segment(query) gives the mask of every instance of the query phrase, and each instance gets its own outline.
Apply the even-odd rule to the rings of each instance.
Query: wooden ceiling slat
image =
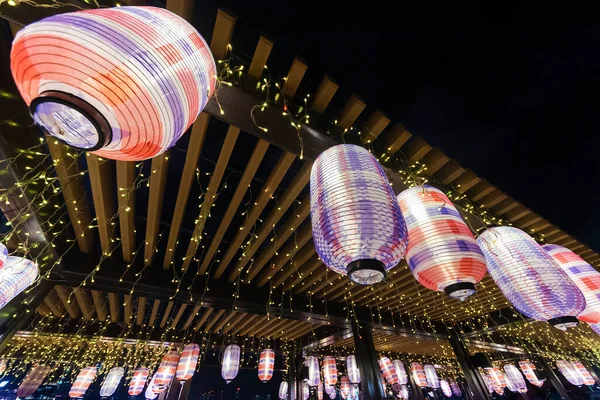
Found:
[[[149,327],[154,327],[155,322],[158,312],[160,305],[160,300],[154,300],[154,301],[150,317],[149,322]]]
[[[535,232],[539,232],[543,230],[551,225],[547,220],[541,219],[542,220],[538,221],[531,226],[531,229]]]
[[[163,263],[163,268],[168,269],[172,263],[177,241],[178,235],[181,229],[184,214],[189,200],[189,196],[196,173],[198,162],[204,142],[210,118],[211,117],[202,111],[192,126],[186,157],[180,181],[168,239],[167,245],[167,249]]]
[[[389,155],[394,155],[413,135],[400,123],[393,124],[394,125],[386,136],[384,143],[385,152]]]
[[[309,322],[303,321],[296,321],[295,325],[285,333],[282,336],[286,339],[293,340],[312,330],[312,326]]]
[[[366,107],[366,104],[357,95],[353,93],[347,101],[344,106],[341,112],[338,120],[338,124],[341,128],[345,129],[349,129],[354,123],[358,117]]]
[[[467,196],[473,201],[478,201],[488,194],[496,189],[485,180],[482,180],[466,192]]]
[[[556,243],[564,247],[565,247],[569,248],[571,244],[573,244],[577,242],[576,239],[573,238],[569,236],[566,238],[562,239]]]
[[[272,172],[263,186],[258,197],[254,203],[229,246],[219,262],[220,263],[214,277],[219,278],[223,273],[237,252],[242,246],[244,240],[252,229],[254,225],[276,189],[293,162],[295,158],[293,154],[285,152],[279,159]]]
[[[221,317],[226,311],[227,310],[218,310],[213,316],[207,323],[205,327],[203,327],[203,331],[206,332],[210,332],[211,329],[215,324]]]
[[[282,92],[286,97],[293,98],[298,88],[307,69],[307,65],[305,61],[300,58],[301,57],[296,56],[293,61],[289,71],[282,88]]]
[[[76,298],[72,296],[72,290],[63,286],[56,285],[54,289],[63,304],[69,315],[70,319],[76,319],[80,317],[81,313],[79,308],[72,300]]]
[[[228,49],[235,26],[237,20],[236,16],[222,9],[218,9],[217,16],[213,32],[210,47],[216,60],[221,60],[226,58]]]
[[[271,337],[273,339],[277,339],[284,335],[288,332],[288,328],[289,329],[296,325],[298,321],[292,320],[287,320],[285,325],[284,325],[278,329],[278,331],[273,333]]]
[[[131,295],[124,295],[124,301],[123,305],[124,311],[124,321],[127,325],[132,323],[133,313],[132,311],[133,307],[133,299]]]
[[[318,255],[319,254],[314,254],[302,267],[297,270],[296,277],[290,280],[285,286],[283,290],[285,292],[289,291],[305,279],[311,279],[307,277],[316,271],[319,267],[324,266]],[[319,273],[314,275],[320,275]],[[280,283],[284,283],[283,281]]]
[[[445,185],[449,185],[453,182],[465,172],[465,170],[456,160],[451,160],[443,166],[435,175],[434,177]]]
[[[93,312],[92,301],[91,297],[89,293],[86,289],[80,288],[75,288],[74,291],[75,297],[79,306],[81,309],[84,319],[89,320],[93,320]]]
[[[491,210],[492,214],[495,215],[503,215],[520,205],[515,200],[511,198],[506,198],[501,202],[494,206]]]
[[[232,321],[224,327],[221,333],[224,335],[229,334],[229,332],[239,325],[243,320],[247,318],[248,314],[244,313],[237,313],[233,321]]]
[[[134,198],[135,196],[133,187],[135,178],[135,162],[116,161],[117,187],[118,208],[120,229],[121,243],[124,261],[131,262],[135,251],[135,203]]]
[[[308,290],[312,294],[316,293],[314,292],[315,288],[311,287],[326,276],[322,269],[326,268],[319,259],[317,262],[313,263],[313,269],[308,270],[301,280],[293,286],[299,285],[296,289],[303,288],[303,290]],[[316,271],[317,268],[321,268],[321,271]]]
[[[329,286],[325,285],[325,289],[320,293],[316,293],[314,297],[319,298],[327,297],[329,301],[329,295],[335,291],[341,288],[342,294],[346,293],[351,287],[352,289],[355,285],[345,276],[340,275],[335,278],[333,285]],[[293,291],[296,293],[300,293],[302,287],[298,287]],[[342,302],[343,300],[341,297],[337,302]]]
[[[319,278],[323,280],[318,285],[311,289],[312,293],[318,296],[318,298],[322,298],[327,296],[338,288],[334,285],[338,282],[345,282],[345,278],[331,271],[328,271],[327,267],[325,267],[325,270],[321,272],[321,273]],[[302,289],[295,287],[294,292],[298,291],[299,293]],[[295,284],[297,286],[302,287],[302,285]]]
[[[240,181],[224,215],[221,220],[217,231],[212,239],[209,247],[203,258],[198,274],[203,275],[207,270],[221,242],[224,235],[229,227],[230,223],[238,209],[241,202],[270,144],[262,139],[259,139],[254,149],[249,162],[246,165],[244,172]]]
[[[295,332],[294,332],[289,336],[288,337],[289,339],[294,340],[299,338],[307,334],[308,333],[312,332],[315,328],[313,324],[309,324],[308,326]]]
[[[202,327],[202,326],[208,319],[212,313],[213,309],[211,308],[206,308],[202,313],[202,315],[195,325],[194,330],[197,331]]]
[[[508,198],[508,196],[504,193],[499,190],[496,190],[481,199],[481,204],[482,204],[488,209],[490,209],[504,200]]]
[[[87,161],[96,217],[102,251],[104,255],[110,255],[113,247],[114,236],[114,222],[112,219],[115,214],[115,209],[112,190],[115,188],[113,174],[114,174],[113,161],[109,160],[103,159],[91,153],[86,153],[86,157]]]
[[[171,323],[171,329],[175,330],[179,321],[181,318],[188,305],[184,303],[185,304],[181,304],[174,318]]]
[[[533,213],[528,215],[527,215],[515,221],[515,225],[522,229],[526,229],[528,228],[542,219],[539,215]]]
[[[314,95],[310,106],[312,111],[318,114],[323,114],[339,87],[339,86],[332,78],[327,75],[325,75],[322,80]]]
[[[326,296],[328,300],[333,300],[343,295],[346,291],[346,289],[341,289],[342,286],[346,284],[350,284],[347,278],[337,274],[333,273],[334,275],[328,281],[334,283],[328,289],[323,291],[323,293],[318,293],[317,295],[318,299]],[[325,283],[325,289],[327,287]]]
[[[246,79],[246,88],[250,89],[254,87],[256,83],[261,77],[274,44],[272,40],[263,35],[261,35],[251,61]]]
[[[146,297],[139,297],[138,299],[137,306],[136,319],[136,323],[139,327],[140,326],[144,325],[144,323],[146,315],[146,309],[147,301]]]
[[[159,232],[159,227],[163,201],[168,172],[168,163],[170,151],[166,152],[153,158],[151,162],[151,172],[149,182],[148,209],[147,214],[144,256],[144,261],[145,265],[150,265],[156,250]]]
[[[239,128],[230,125],[216,164],[206,191],[190,242],[185,256],[182,269],[187,270],[198,249],[201,240],[203,236],[205,224],[210,215],[211,210],[220,187],[222,179],[240,132]]]
[[[254,323],[260,317],[257,315],[251,314],[247,314],[247,316],[241,321],[237,323],[237,325],[233,327],[230,333],[230,334],[234,335],[238,334],[246,327],[251,323]]]
[[[414,136],[407,145],[406,156],[411,164],[422,159],[432,148],[422,137],[418,136]]]
[[[519,206],[511,210],[505,214],[506,217],[512,222],[513,222],[525,216],[526,215],[531,213],[531,210],[528,209],[522,205],[519,205]]]
[[[192,310],[184,323],[183,328],[183,330],[187,330],[197,315],[198,315],[201,308],[201,306],[200,305],[196,305]]]
[[[221,331],[230,320],[235,316],[237,312],[235,311],[230,311],[229,314],[224,317],[220,320],[218,324],[215,325],[212,331],[213,333],[217,333]]]
[[[267,321],[268,316],[258,316],[252,320],[252,324],[247,324],[242,328],[233,333],[242,336],[247,336],[251,331],[257,327],[262,325],[265,321]]]
[[[91,290],[92,298],[94,306],[95,311],[97,316],[100,321],[106,321],[108,317],[108,311],[107,302],[106,298],[102,292],[94,290]]]
[[[170,11],[176,14],[185,19],[191,23],[194,0],[166,0],[166,8]],[[146,0],[130,0],[130,5],[146,5]],[[136,1],[139,4],[135,4]]]
[[[463,194],[472,188],[482,180],[470,169],[465,169],[465,172],[453,182],[459,193]]]
[[[273,317],[268,317],[259,323],[252,324],[252,329],[246,333],[246,336],[256,337],[260,337],[264,331],[269,330],[272,326],[277,324],[281,322],[281,320]]]
[[[281,320],[270,325],[268,325],[268,328],[262,332],[261,333],[262,337],[267,338],[272,338],[272,336],[280,330],[283,326],[287,325],[288,321],[289,320],[282,319]]]
[[[49,306],[45,303],[41,303],[36,309],[36,312],[41,315],[45,317],[53,314],[53,313]]]
[[[368,118],[364,128],[364,135],[362,135],[365,139],[367,143],[371,143],[376,140],[384,129],[390,124],[391,120],[380,110],[376,109]]]
[[[302,267],[311,257],[316,256],[316,250],[311,240],[300,250],[296,254],[286,265],[290,265],[288,269],[282,268],[283,273],[277,274],[275,280],[272,284],[273,287],[277,287],[281,285],[285,280],[295,272],[299,271]]]
[[[45,303],[56,317],[61,318],[66,313],[66,309],[63,306],[55,291],[51,291],[45,298],[44,301]]]
[[[164,328],[166,325],[169,318],[171,312],[173,308],[174,304],[172,301],[169,301],[165,310],[159,326],[161,327],[159,328]]]
[[[237,275],[232,273],[230,279],[230,283],[240,274],[242,270],[252,258],[258,249],[272,232],[275,226],[296,200],[298,196],[308,183],[310,178],[311,162],[305,162],[298,173],[297,173],[289,187],[285,191],[277,203],[277,207],[271,211],[261,224],[255,236],[248,247],[234,266],[234,270],[237,270]]]
[[[426,166],[425,174],[428,176],[432,176],[451,160],[450,158],[444,154],[442,150],[436,147],[429,152],[423,157],[423,162]]]
[[[561,231],[560,228],[557,227],[553,225],[551,225],[540,231],[543,234],[547,237],[551,236]]]

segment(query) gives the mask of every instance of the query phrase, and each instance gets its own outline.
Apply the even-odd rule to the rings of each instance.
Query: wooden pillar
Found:
[[[551,366],[543,357],[539,357],[537,360],[542,368],[543,368],[545,372],[547,377],[550,381],[550,382],[562,399],[571,400],[569,393]]]
[[[465,376],[469,390],[473,393],[473,397],[477,399],[487,400],[491,399],[490,395],[481,376],[472,363],[467,350],[462,340],[457,336],[452,336],[449,341],[457,358]]]
[[[361,376],[361,388],[363,400],[381,400],[385,398],[384,391],[381,381],[381,375],[379,367],[377,354],[374,346],[371,328],[370,325],[353,323],[353,332],[355,347],[355,353],[356,359]]]

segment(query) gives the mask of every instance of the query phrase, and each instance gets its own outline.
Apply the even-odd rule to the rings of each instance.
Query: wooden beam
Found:
[[[94,307],[97,317],[99,321],[106,321],[108,318],[108,314],[107,301],[103,293],[99,291],[95,290],[91,290]]]
[[[338,121],[338,125],[343,129],[349,129],[354,123],[358,117],[366,107],[366,105],[356,94],[352,94],[351,96],[345,104],[343,108]]]
[[[249,67],[245,85],[248,90],[254,88],[257,82],[261,77],[274,44],[272,40],[264,35],[261,35],[260,37]]]
[[[56,285],[54,289],[63,304],[69,315],[70,319],[76,319],[80,317],[80,311],[76,304],[71,299],[72,290],[62,286]]]
[[[260,316],[259,318],[252,320],[252,324],[245,325],[243,329],[242,329],[232,334],[238,334],[241,336],[245,336],[257,326],[259,326],[265,322],[268,318],[265,314],[265,316]]]
[[[61,318],[65,315],[66,311],[56,293],[53,291],[48,294],[44,300],[45,303],[56,317]]]
[[[153,307],[151,312],[150,319],[148,325],[150,327],[154,327],[155,322],[158,312],[160,305],[160,300],[154,300]]]
[[[386,136],[384,143],[385,150],[386,154],[390,155],[394,155],[413,135],[400,123],[396,123]]]
[[[474,172],[468,169],[465,169],[465,172],[453,182],[454,185],[459,193],[463,194],[480,182],[482,180]]]
[[[542,219],[542,217],[536,214],[532,213],[531,213],[515,221],[515,225],[522,229],[526,229],[528,228]]]
[[[183,330],[187,330],[193,321],[194,319],[198,314],[201,308],[201,306],[199,305],[194,306],[194,307],[190,313],[183,326]]]
[[[96,218],[102,251],[104,255],[110,255],[114,244],[114,222],[113,217],[115,214],[114,200],[112,191],[114,187],[113,170],[113,161],[103,159],[91,153],[86,153],[86,156],[89,172],[90,181],[96,214]]]
[[[226,311],[227,310],[221,309],[216,312],[211,319],[206,325],[203,329],[204,332],[210,332],[211,329],[214,325],[221,317]]]
[[[307,69],[306,62],[297,56],[294,59],[287,76],[283,85],[282,92],[286,97],[292,98],[295,94]]]
[[[171,153],[168,151],[153,158],[151,164],[151,173],[149,183],[148,208],[146,224],[146,230],[144,254],[144,265],[151,265],[158,241],[160,219],[162,211],[162,207],[164,196],[164,191],[167,179],[169,154]]]
[[[519,206],[511,210],[505,214],[506,218],[513,222],[525,216],[526,215],[531,213],[531,210],[522,205],[519,205]]]
[[[252,314],[248,314],[246,318],[241,322],[236,325],[231,332],[232,336],[238,334],[245,328],[250,324],[254,325],[257,321],[261,320],[261,319],[258,315]],[[264,318],[266,319],[266,315]]]
[[[508,196],[504,193],[499,190],[496,190],[485,196],[481,199],[481,204],[483,204],[485,208],[490,209],[504,200],[508,198]]]
[[[414,136],[411,140],[407,145],[406,156],[410,165],[421,159],[433,148],[420,136]]]
[[[53,314],[52,311],[49,306],[45,303],[41,303],[36,309],[36,312],[41,315],[45,317]]]
[[[226,58],[228,49],[236,22],[237,22],[237,17],[231,13],[222,9],[218,9],[217,16],[212,36],[210,47],[216,60],[221,60]]]
[[[388,126],[391,121],[380,109],[376,109],[369,117],[365,125],[364,130],[362,137],[366,140],[367,143],[371,143],[378,138],[382,131]]]
[[[236,311],[230,311],[228,315],[221,319],[218,324],[215,325],[212,331],[213,333],[217,333],[221,331],[226,324],[236,315]]]
[[[440,148],[435,147],[424,156],[423,161],[426,167],[425,173],[428,177],[433,175],[450,161],[450,158],[443,153]]]
[[[449,162],[445,164],[443,168],[438,171],[434,178],[440,181],[444,185],[448,185],[462,175],[466,171],[458,162],[454,160],[450,160]]]
[[[89,293],[86,289],[80,288],[75,288],[74,291],[75,297],[79,306],[81,309],[84,319],[89,321],[93,319],[93,313],[92,300]]]
[[[471,189],[467,191],[467,196],[473,201],[478,201],[485,196],[496,189],[486,181],[482,180]]]
[[[224,335],[228,334],[231,330],[238,326],[245,318],[247,318],[248,314],[244,313],[238,313],[236,316],[235,320],[226,325],[223,329],[221,333]]]
[[[196,324],[194,328],[195,331],[198,331],[207,320],[212,313],[213,309],[211,308],[207,308],[203,311],[202,315]]]
[[[192,16],[194,0],[166,0],[166,9],[178,15],[183,18],[189,22],[193,21],[192,20]]]
[[[338,90],[339,86],[332,78],[325,74],[317,90],[314,95],[310,106],[312,111],[318,114],[323,114],[323,113],[331,101],[333,97]]]
[[[137,306],[136,319],[136,323],[139,327],[140,326],[144,325],[144,323],[146,315],[146,307],[147,301],[146,297],[139,297],[138,299]]]
[[[120,310],[119,295],[115,293],[110,292],[108,295],[110,312],[111,320],[114,324],[119,322],[120,314]]]
[[[133,300],[131,295],[124,295],[124,301],[123,305],[124,309],[124,322],[129,325],[132,321],[133,314],[132,312]]]
[[[502,215],[515,208],[520,204],[513,199],[511,198],[506,198],[491,209],[492,214],[495,215]]]
[[[177,326],[178,323],[187,307],[187,304],[183,303],[185,304],[181,304],[174,318],[171,323],[171,329],[175,330]]]
[[[174,305],[175,304],[171,301],[169,301],[166,308],[160,323],[160,328],[164,328],[166,325],[172,309]]]
[[[134,196],[135,162],[116,161],[118,210],[119,216],[121,242],[123,258],[128,263],[132,261],[135,250],[135,205]]]

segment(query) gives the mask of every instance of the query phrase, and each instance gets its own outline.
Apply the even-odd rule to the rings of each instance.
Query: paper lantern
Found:
[[[591,386],[595,384],[595,380],[594,379],[586,367],[578,361],[574,361],[573,363],[572,361],[573,368],[578,372],[581,377],[583,384],[584,385]]]
[[[489,368],[484,368],[489,378],[492,385],[494,391],[498,394],[502,395],[506,386],[506,380],[504,375],[499,369],[495,367],[491,368],[487,367]]]
[[[145,392],[145,398],[150,400],[154,399],[158,397],[158,393],[155,393],[153,389],[155,384],[155,379],[157,375],[155,372]]]
[[[92,366],[82,369],[73,383],[69,392],[69,397],[74,398],[78,398],[84,396],[91,383],[95,380],[97,373],[97,368]]]
[[[452,392],[451,388],[449,384],[446,380],[440,380],[439,383],[441,389],[443,393],[446,397],[450,397],[452,396]]]
[[[424,372],[426,377],[427,385],[428,386],[432,388],[436,389],[440,387],[439,380],[437,373],[433,365],[427,364],[424,367]]]
[[[317,387],[317,394],[318,400],[323,400],[323,383],[321,382],[320,381]]]
[[[393,385],[398,384],[398,377],[395,370],[394,366],[388,357],[381,357],[379,360],[379,366],[385,380],[389,385]]]
[[[400,386],[399,397],[404,400],[409,400],[409,392],[407,386],[404,384]]]
[[[326,384],[331,385],[335,385],[337,382],[337,376],[338,372],[335,358],[331,356],[325,356],[323,360],[323,377]],[[359,379],[360,382],[360,376]]]
[[[29,371],[24,379],[19,386],[17,390],[17,398],[23,398],[31,396],[35,393],[46,377],[50,371],[50,366],[41,364],[32,367]]]
[[[8,251],[6,247],[1,242],[0,245],[0,268],[4,267],[6,260],[7,262],[8,255]]]
[[[359,384],[361,380],[360,373],[357,363],[356,358],[354,355],[349,355],[346,359],[346,370],[349,381],[353,384]]]
[[[340,379],[340,393],[342,398],[347,398],[350,392],[350,382],[347,376],[343,375]]]
[[[0,362],[0,375],[3,375],[5,372],[7,368],[7,364],[6,361],[2,360]]]
[[[521,371],[529,382],[533,385],[539,387],[543,386],[544,380],[540,380],[537,376],[535,372],[536,368],[534,364],[528,360],[519,361],[519,367]]]
[[[450,296],[462,300],[476,292],[475,286],[484,276],[486,272],[485,259],[471,231],[447,196],[442,191],[427,185],[409,188],[398,195],[399,204],[407,225],[409,238],[406,256],[408,265],[415,278],[428,289],[444,292]]]
[[[109,371],[104,380],[101,387],[100,392],[100,397],[108,397],[113,395],[117,388],[125,372],[124,368],[120,367],[114,367]]]
[[[288,385],[287,381],[282,381],[280,384],[279,388],[278,397],[281,399],[286,399],[288,392]]]
[[[458,397],[462,397],[462,391],[458,383],[456,382],[451,382],[451,389],[453,394]]]
[[[572,251],[564,247],[554,244],[542,245],[542,247],[562,269],[582,292],[585,298],[586,306],[583,312],[577,316],[579,320],[591,323],[600,323],[600,273],[593,267]]]
[[[554,261],[551,256],[526,233],[516,228],[503,226],[488,229],[483,232],[477,240],[486,258],[489,273],[504,295],[518,311],[533,319],[547,321],[558,329],[565,330],[570,327],[577,325],[577,317],[585,308],[585,300],[583,294]]]
[[[406,385],[408,382],[408,378],[407,374],[406,369],[403,362],[399,360],[394,360],[393,362],[396,373],[398,377],[398,382],[402,385]]]
[[[348,396],[348,399],[355,400],[359,400],[359,390],[358,385],[355,385],[351,384],[350,387],[350,392]]]
[[[487,389],[490,394],[494,392],[494,385],[491,380],[491,379],[487,373],[483,371],[479,371],[482,378],[485,384]]]
[[[342,144],[330,148],[319,155],[312,166],[310,184],[311,216],[314,244],[317,252],[325,265],[337,273],[348,275],[349,279],[355,283],[366,285],[377,283],[386,278],[386,271],[396,266],[404,256],[408,238],[405,222],[386,175],[381,166],[369,151],[356,145]]]
[[[9,256],[0,272],[0,309],[29,286],[35,282],[39,275],[37,264],[35,262],[19,257],[15,257]]]
[[[302,384],[302,399],[304,400],[308,400],[308,399],[310,396],[310,387],[308,383],[309,382],[303,381]]]
[[[191,343],[186,345],[183,350],[180,357],[177,365],[176,374],[176,378],[182,383],[192,378],[195,372],[196,367],[198,362],[200,347],[196,343]]]
[[[154,383],[152,389],[156,393],[160,393],[168,388],[175,374],[179,360],[179,355],[177,351],[169,351],[164,355],[157,371],[154,377]]]
[[[271,379],[273,375],[274,366],[275,354],[273,350],[268,348],[261,351],[259,360],[258,373],[258,377],[263,383],[267,383]]]
[[[596,334],[600,335],[600,323],[596,323],[598,324],[588,324],[590,327]]]
[[[420,363],[411,363],[410,370],[411,368],[411,374],[415,383],[420,387],[425,387],[427,386],[427,382],[423,367]]]
[[[239,370],[240,358],[240,346],[232,344],[227,346],[224,352],[222,363],[221,376],[225,379],[228,384],[237,376]]]
[[[149,376],[149,372],[148,368],[141,367],[136,369],[134,373],[129,386],[128,393],[131,396],[136,396],[140,394],[143,390]]]
[[[316,387],[320,380],[320,375],[318,358],[314,356],[308,356],[306,362],[308,369],[308,384],[311,386]]]
[[[583,379],[579,372],[575,368],[571,362],[564,360],[559,360],[555,363],[558,369],[568,382],[576,386],[581,386],[583,383]]]
[[[330,398],[330,399],[334,399],[336,397],[336,393],[337,391],[336,386],[332,385],[329,385],[325,384],[324,387],[325,392],[327,393]]]
[[[151,7],[121,7],[89,10],[55,15],[28,25],[19,31],[13,42],[11,54],[11,67],[14,80],[36,123],[44,127],[52,136],[69,145],[111,159],[130,161],[147,159],[162,153],[174,145],[196,118],[214,92],[216,66],[209,47],[201,36],[187,21],[164,9]]]
[[[511,364],[506,364],[508,365],[504,365],[504,370],[506,381],[506,385],[509,390],[515,393],[527,393],[527,388],[526,383],[521,373],[517,367]]]

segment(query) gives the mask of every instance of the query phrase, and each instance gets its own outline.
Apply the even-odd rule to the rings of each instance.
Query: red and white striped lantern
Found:
[[[494,367],[493,368],[487,367],[489,368],[484,368],[491,382],[494,391],[498,394],[502,395],[506,386],[506,380],[504,375],[498,368]]]
[[[154,377],[154,384],[152,390],[156,393],[160,393],[167,389],[172,381],[176,371],[179,360],[179,355],[177,351],[168,351],[164,356]]]
[[[350,393],[350,382],[347,376],[343,375],[340,379],[340,393],[343,399],[347,398]]]
[[[129,386],[128,393],[131,396],[136,396],[140,394],[143,390],[146,384],[149,374],[149,369],[145,367],[141,367],[136,369],[134,373]]]
[[[355,355],[349,355],[346,359],[346,370],[349,381],[353,384],[359,384],[361,380],[360,373],[357,363]]]
[[[155,381],[157,374],[155,373],[150,381],[147,388],[145,392],[145,398],[150,400],[154,399],[158,397],[158,393],[155,393],[153,389],[154,387]]]
[[[385,380],[389,385],[394,385],[398,384],[398,377],[395,369],[393,364],[388,357],[381,357],[379,360],[379,366]]]
[[[581,362],[577,361],[573,361],[572,364],[574,369],[579,372],[580,375],[582,379],[583,385],[591,386],[595,384],[595,380],[594,379],[588,370]]]
[[[535,372],[536,368],[532,362],[528,360],[519,361],[519,367],[521,371],[530,383],[535,386],[540,387],[544,384],[544,380],[540,380],[537,376]]]
[[[337,380],[338,372],[335,358],[331,356],[325,356],[322,363],[323,375],[324,380],[326,385],[333,385],[337,384]],[[359,380],[360,382],[360,377]],[[356,382],[351,382],[354,383]]]
[[[17,398],[23,398],[31,396],[35,393],[46,377],[50,371],[50,366],[41,364],[32,367],[29,371],[24,379],[19,386],[17,390]]]
[[[260,353],[258,372],[258,376],[260,380],[264,383],[266,383],[272,378],[273,374],[275,357],[275,352],[271,349],[265,349]]]
[[[175,376],[178,381],[184,382],[192,378],[195,372],[197,366],[199,355],[200,349],[199,345],[194,343],[190,343],[185,346],[182,352],[178,362]]]
[[[427,387],[427,383],[426,376],[424,372],[423,367],[420,363],[416,362],[412,362],[410,368],[413,379],[418,386],[424,388],[422,387]]]
[[[97,368],[93,366],[87,367],[81,370],[78,375],[71,387],[69,393],[69,397],[76,398],[83,397],[91,384],[95,379],[97,375]]]

